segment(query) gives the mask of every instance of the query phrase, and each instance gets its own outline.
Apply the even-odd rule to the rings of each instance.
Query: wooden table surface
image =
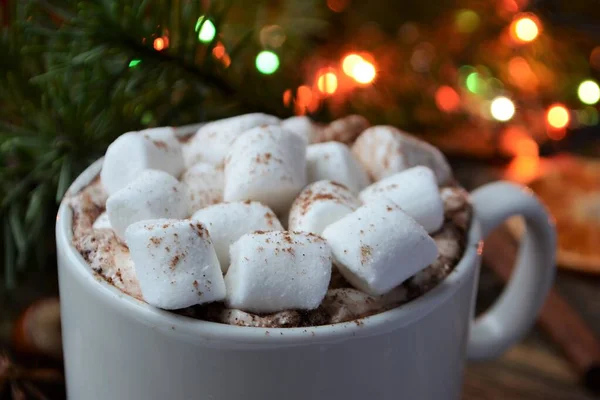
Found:
[[[463,396],[464,400],[590,400],[600,398],[587,391],[580,382],[573,368],[544,333],[536,326],[525,339],[497,360],[478,363],[468,363],[466,371]],[[559,291],[590,325],[596,334],[600,336],[600,277],[561,271],[557,274],[556,287]],[[29,278],[18,295],[8,303],[0,299],[0,351],[7,343],[7,335],[15,317],[32,299],[55,294],[57,289],[55,271],[44,273],[37,272]],[[502,290],[503,283],[491,270],[484,265],[481,273],[477,307],[478,311],[485,310],[494,300]],[[483,172],[480,164],[462,163],[454,167],[459,180],[468,188],[471,189],[498,177]]]

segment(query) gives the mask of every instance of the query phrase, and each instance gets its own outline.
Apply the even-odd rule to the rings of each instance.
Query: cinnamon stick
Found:
[[[552,288],[539,316],[538,323],[545,332],[557,345],[572,364],[587,387],[595,391],[600,391],[600,342],[591,329],[582,318],[556,290]],[[486,267],[490,267],[504,282],[508,281],[515,263],[518,246],[511,234],[504,229],[499,229],[491,234],[486,240],[483,255],[483,261]]]

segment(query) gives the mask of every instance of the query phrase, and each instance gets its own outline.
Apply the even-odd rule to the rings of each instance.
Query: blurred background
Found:
[[[170,1],[98,0],[0,0],[0,230],[0,399],[51,399],[64,397],[53,227],[57,205],[71,181],[121,133],[156,126],[190,124],[247,112],[266,112],[279,116],[306,115],[323,122],[352,113],[362,114],[373,124],[392,124],[435,144],[448,156],[461,183],[470,190],[497,178],[526,184],[543,199],[555,218],[559,234],[557,283],[535,329],[527,338],[498,361],[468,365],[464,399],[593,399],[600,386],[600,189],[600,3],[595,0],[441,0],[437,2],[377,0],[174,0]],[[487,241],[477,307],[482,311],[495,300],[510,272],[522,226],[514,219]]]

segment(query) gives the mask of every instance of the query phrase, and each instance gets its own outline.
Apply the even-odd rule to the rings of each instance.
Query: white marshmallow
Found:
[[[265,313],[293,309],[316,309],[326,294],[331,275],[331,255],[329,247],[322,237],[306,233],[294,233],[286,231],[273,231],[271,232],[258,232],[244,235],[231,246],[231,265],[225,277],[227,292],[226,304],[230,307],[252,312]]]
[[[321,134],[319,138],[319,142],[337,141],[347,144],[353,143],[358,136],[366,129],[369,127],[369,122],[363,116],[354,114],[345,116],[333,121],[329,124],[324,126]]]
[[[229,250],[230,246],[243,235],[249,233],[256,231],[262,231],[283,230],[281,224],[271,209],[258,202],[238,202],[215,204],[199,210],[192,215],[192,220],[200,222],[207,228],[209,232],[217,253],[223,272],[227,271],[230,263]]]
[[[252,113],[219,120],[207,123],[198,130],[183,147],[183,152],[186,166],[189,167],[199,162],[209,163],[215,165],[221,165],[224,161],[232,142],[241,134],[247,130],[264,125],[277,125],[281,122],[277,117],[260,113]]]
[[[226,292],[224,281],[217,257],[208,232],[200,223],[187,220],[158,219],[141,221],[129,226],[125,234],[141,289],[145,301],[154,306],[165,309],[178,309],[194,305],[223,300]]]
[[[166,218],[184,218],[188,216],[188,199],[185,186],[170,175],[162,171],[152,170],[145,170],[140,173],[138,177],[129,184],[109,197],[106,203],[107,214],[111,225],[118,236],[123,238],[127,227],[134,222],[151,219]]]
[[[311,184],[306,187],[295,200],[290,209],[288,229],[291,231],[298,231],[311,232],[320,235],[327,226],[337,221],[346,215],[354,211],[361,205],[357,198],[344,186],[327,180],[323,180]]]
[[[442,225],[444,220],[444,206],[434,173],[428,167],[417,166],[385,178],[369,186],[360,193],[359,198],[365,204],[385,198],[392,200],[405,212],[423,226],[428,233],[436,232]]]
[[[309,182],[312,182],[326,179],[340,183],[346,186],[352,191],[357,193],[364,188],[369,185],[370,181],[367,173],[364,168],[353,156],[348,146],[342,143],[332,141],[323,143],[313,144],[308,146],[306,155],[307,159],[307,178]]]
[[[452,171],[443,154],[435,147],[391,126],[374,126],[364,131],[356,140],[352,148],[353,153],[363,165],[374,180],[378,180],[418,165],[423,165],[432,169],[436,176],[438,184],[442,185],[449,182],[452,177]]]
[[[101,181],[106,191],[110,195],[121,189],[133,180],[145,169],[154,169],[163,171],[177,178],[183,171],[183,162],[181,146],[174,133],[173,128],[157,128],[138,132],[128,132],[118,137],[108,148],[106,152],[101,173]]]
[[[377,202],[369,203],[327,227],[323,233],[331,248],[337,266],[344,277],[355,287],[371,295],[383,295],[433,262],[437,256],[437,247],[433,240],[421,226],[390,200],[384,199]]]
[[[190,213],[194,212],[209,205],[218,203],[223,200],[224,175],[222,167],[204,163],[197,163],[185,171],[180,180],[187,185],[188,193],[189,197]]]
[[[318,124],[313,121],[307,116],[296,116],[285,119],[281,123],[281,127],[298,135],[304,138],[307,144],[314,143],[318,138],[323,128]]]
[[[93,224],[92,228],[97,230],[98,229],[112,229],[112,227],[109,220],[107,212],[102,212],[96,219]]]
[[[287,210],[296,196],[306,184],[306,144],[302,138],[277,126],[267,126],[254,128],[246,132],[233,143],[227,157],[225,165],[225,178],[224,201],[253,200],[259,201],[268,206],[277,213],[282,213]]]

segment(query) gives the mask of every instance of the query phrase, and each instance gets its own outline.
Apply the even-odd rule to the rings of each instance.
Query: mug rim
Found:
[[[464,253],[452,272],[438,285],[423,295],[397,307],[380,313],[350,321],[333,324],[306,327],[284,328],[270,328],[239,326],[201,320],[180,315],[154,307],[127,294],[98,276],[92,270],[72,243],[72,211],[66,200],[70,196],[78,192],[98,175],[104,158],[100,158],[83,171],[70,186],[60,205],[56,221],[56,241],[58,253],[62,253],[65,257],[57,264],[60,272],[72,274],[79,285],[83,285],[90,295],[103,302],[126,317],[134,319],[158,331],[194,342],[215,340],[242,343],[264,344],[269,346],[299,344],[328,341],[358,336],[369,336],[384,330],[393,330],[417,321],[436,309],[459,290],[477,264],[477,258],[481,255],[483,244],[479,223],[474,215],[468,233],[468,238]]]

